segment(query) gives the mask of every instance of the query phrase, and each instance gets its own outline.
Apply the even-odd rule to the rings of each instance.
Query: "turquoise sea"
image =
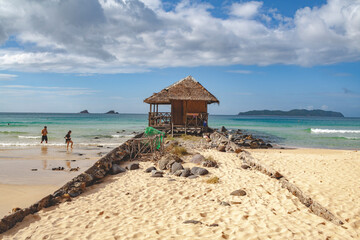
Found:
[[[72,130],[72,138],[75,144],[83,146],[95,146],[100,144],[106,146],[115,146],[120,144],[127,139],[144,130],[147,125],[147,114],[118,114],[114,115],[104,114],[73,114],[51,113],[0,113],[0,148],[13,148],[40,145],[42,127],[47,125],[49,133],[48,135],[49,141],[48,145],[59,146],[64,145],[64,137],[68,130]],[[209,115],[209,126],[216,128],[223,126],[223,125],[229,129],[240,129],[244,131],[267,140],[278,146],[291,147],[323,148],[342,149],[360,149],[360,118],[289,117],[257,117],[229,115]]]

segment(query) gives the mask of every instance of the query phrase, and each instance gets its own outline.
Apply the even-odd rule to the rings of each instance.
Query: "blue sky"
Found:
[[[147,113],[148,105],[142,102],[145,98],[178,80],[190,75],[200,82],[220,100],[220,105],[210,105],[209,112],[219,114],[235,114],[241,111],[268,109],[288,110],[297,108],[339,111],[349,117],[360,116],[360,0],[346,0],[312,1],[308,0],[236,1],[178,1],[136,0],[132,1],[110,0],[44,1],[0,0],[0,112],[78,112],[86,108],[91,112],[105,112],[112,109],[123,113]]]

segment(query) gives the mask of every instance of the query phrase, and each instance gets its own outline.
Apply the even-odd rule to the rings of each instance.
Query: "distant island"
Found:
[[[84,110],[79,113],[83,114],[89,114],[88,110]]]
[[[120,113],[113,111],[115,110],[111,110],[106,113],[107,114],[118,114]]]
[[[331,111],[317,110],[296,109],[288,111],[274,110],[256,110],[244,112],[241,112],[237,115],[248,116],[287,116],[308,117],[344,117],[343,113]]]

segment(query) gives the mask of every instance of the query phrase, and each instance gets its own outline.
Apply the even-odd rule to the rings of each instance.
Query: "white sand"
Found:
[[[322,204],[330,207],[334,214],[342,218],[349,216],[350,220],[343,226],[337,226],[313,214],[286,190],[281,187],[278,181],[254,170],[245,170],[240,167],[242,163],[235,154],[218,152],[213,149],[202,152],[205,156],[212,156],[221,164],[219,169],[209,168],[212,175],[195,179],[188,179],[173,177],[177,181],[168,181],[169,178],[151,178],[149,173],[144,173],[144,169],[152,165],[150,162],[141,163],[142,170],[131,171],[107,178],[104,183],[90,187],[89,191],[72,201],[43,210],[37,214],[26,217],[24,221],[4,234],[0,238],[5,239],[270,239],[359,239],[359,227],[353,225],[359,215],[359,199],[360,191],[354,182],[359,179],[358,167],[353,167],[355,159],[359,159],[359,153],[344,150],[337,156],[339,161],[345,161],[345,164],[333,164],[334,159],[328,158],[320,154],[307,154],[307,150],[298,150],[301,152],[288,155],[291,164],[289,170],[285,171],[285,157],[279,168],[290,180],[293,176],[297,184]],[[278,156],[278,150],[262,150],[255,153],[257,157]],[[301,164],[306,157],[311,162],[322,162],[314,166],[325,165],[326,169],[312,169],[311,165]],[[218,184],[208,184],[203,181],[215,175],[221,179]],[[247,192],[247,196],[230,196],[231,191],[243,189]],[[320,178],[328,188],[320,188],[321,184],[311,184]],[[198,220],[204,224],[183,224],[187,220]],[[231,206],[220,206],[221,201],[229,202]],[[219,224],[218,228],[206,226],[214,223]],[[337,174],[330,183],[329,175]],[[346,195],[338,199],[331,199],[337,195]],[[350,199],[340,204],[346,197]],[[332,152],[324,149],[324,153]],[[309,184],[301,184],[301,180]],[[331,167],[337,165],[337,170]],[[272,162],[266,160],[267,165]],[[349,182],[339,184],[345,180]],[[340,185],[346,187],[338,189]]]

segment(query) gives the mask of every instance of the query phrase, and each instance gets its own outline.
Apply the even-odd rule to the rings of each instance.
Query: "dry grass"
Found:
[[[201,137],[190,135],[186,135],[184,134],[179,137],[184,140],[197,141],[199,141],[203,138]]]
[[[216,177],[212,177],[206,180],[205,182],[209,184],[215,184],[219,183],[219,178],[215,176]]]
[[[176,146],[172,149],[173,154],[180,156],[188,155],[188,153],[186,149],[187,148]]]
[[[211,156],[204,158],[207,160],[205,161],[211,164],[209,165],[216,167],[214,166],[219,166],[218,162]]]

